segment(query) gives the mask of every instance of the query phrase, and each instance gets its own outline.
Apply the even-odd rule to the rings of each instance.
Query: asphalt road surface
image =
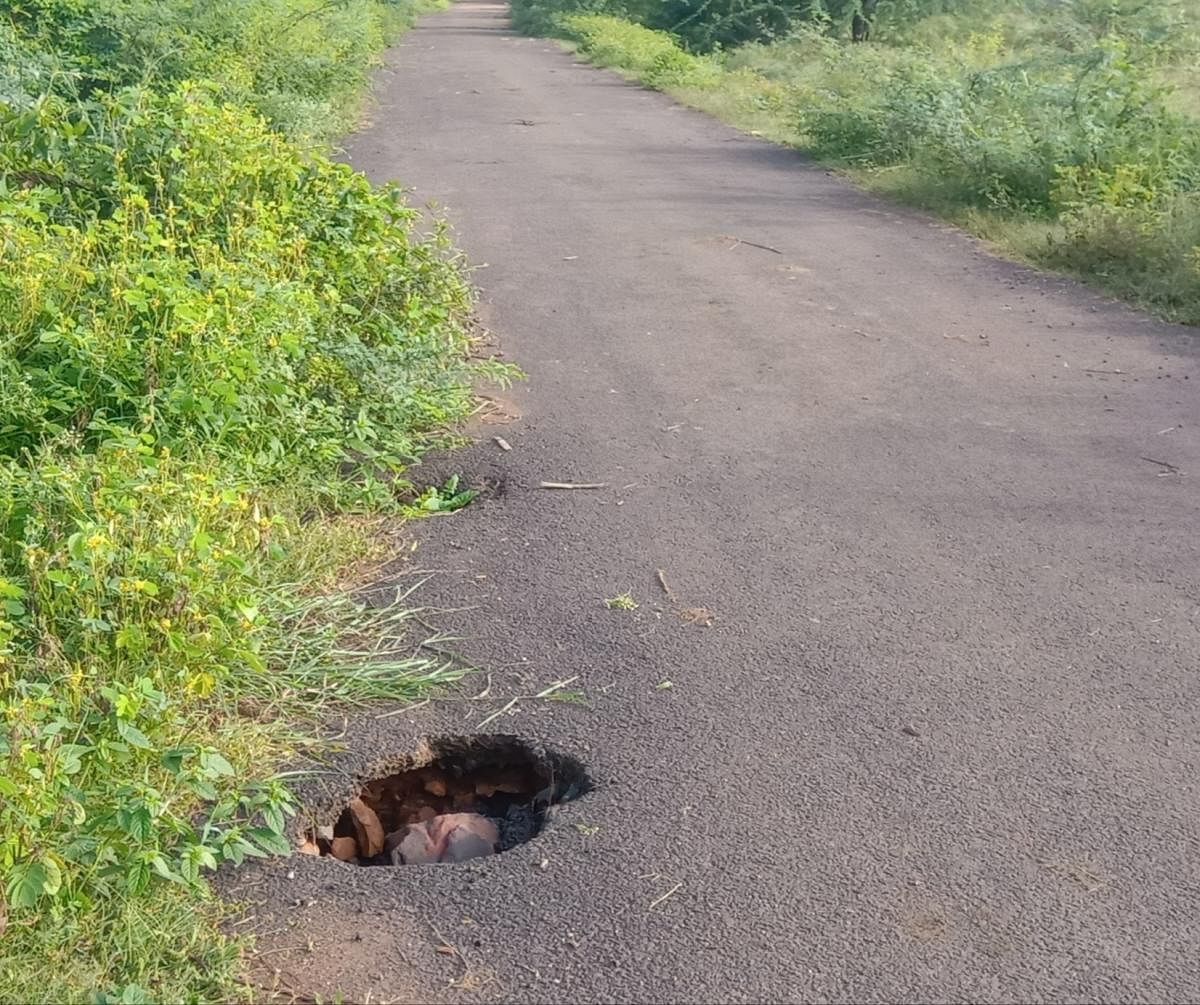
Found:
[[[504,698],[574,677],[587,705],[523,700],[485,728],[539,737],[585,757],[599,786],[528,846],[469,865],[367,870],[315,859],[268,866],[252,886],[288,934],[277,939],[281,990],[356,1000],[719,1002],[954,1000],[1195,1000],[1200,991],[1200,333],[1159,323],[1065,282],[1002,261],[954,229],[861,193],[793,152],[751,138],[576,59],[553,43],[514,36],[502,6],[470,0],[423,20],[390,55],[369,126],[349,143],[349,159],[377,180],[398,179],[443,207],[476,271],[484,320],[530,377],[496,404],[475,446],[448,461],[495,491],[459,514],[419,525],[416,565],[436,571],[425,592]],[[471,729],[499,704],[461,702],[351,725],[341,771],[361,770],[422,732]],[[592,490],[541,490],[541,480],[607,483]],[[602,601],[628,591],[639,608],[610,611]]]

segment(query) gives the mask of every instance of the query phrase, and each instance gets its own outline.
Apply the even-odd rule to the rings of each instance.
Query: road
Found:
[[[368,126],[348,143],[349,160],[378,180],[397,178],[443,208],[476,269],[483,318],[530,380],[505,394],[506,425],[481,425],[479,442],[450,463],[500,487],[487,500],[418,528],[422,567],[443,570],[427,588],[469,654],[513,695],[575,676],[587,705],[527,701],[486,728],[542,736],[586,757],[599,785],[532,844],[473,866],[378,871],[304,860],[282,889],[316,951],[284,969],[304,989],[382,1000],[625,1002],[1195,1000],[1200,990],[1200,334],[1154,321],[1061,280],[1003,261],[955,229],[866,195],[791,151],[761,142],[509,29],[503,6],[470,0],[423,20],[390,55]],[[472,727],[484,714],[470,705],[359,724],[348,741],[360,764],[403,743],[404,731]],[[601,490],[543,491],[541,480],[607,482]],[[602,600],[629,591],[638,610],[608,610]]]

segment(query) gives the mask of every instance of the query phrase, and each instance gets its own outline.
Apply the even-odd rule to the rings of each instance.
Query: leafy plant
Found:
[[[442,486],[430,486],[419,495],[415,502],[416,509],[428,513],[449,513],[463,508],[479,495],[479,490],[470,488],[459,490],[460,475],[452,475]]]

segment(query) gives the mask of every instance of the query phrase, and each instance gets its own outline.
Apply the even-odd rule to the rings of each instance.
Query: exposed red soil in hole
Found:
[[[514,736],[480,736],[431,739],[418,754],[398,759],[409,765],[362,782],[357,794],[330,825],[311,827],[299,849],[302,853],[330,856],[359,865],[392,865],[455,862],[498,853],[530,840],[544,827],[551,806],[587,793],[592,785],[580,761],[538,748]]]

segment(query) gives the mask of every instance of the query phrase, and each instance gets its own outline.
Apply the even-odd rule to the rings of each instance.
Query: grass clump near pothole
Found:
[[[273,768],[329,703],[412,696],[456,671],[415,654],[403,603],[372,610],[333,590],[328,572],[368,551],[364,514],[404,511],[414,498],[402,472],[471,409],[470,296],[444,234],[417,235],[415,210],[321,152],[321,140],[346,126],[374,55],[414,7],[377,0],[215,0],[47,0],[0,7],[0,390],[0,1000],[225,1000],[235,995],[241,945],[224,937],[203,876],[219,864],[290,851],[284,836],[293,798]]]

